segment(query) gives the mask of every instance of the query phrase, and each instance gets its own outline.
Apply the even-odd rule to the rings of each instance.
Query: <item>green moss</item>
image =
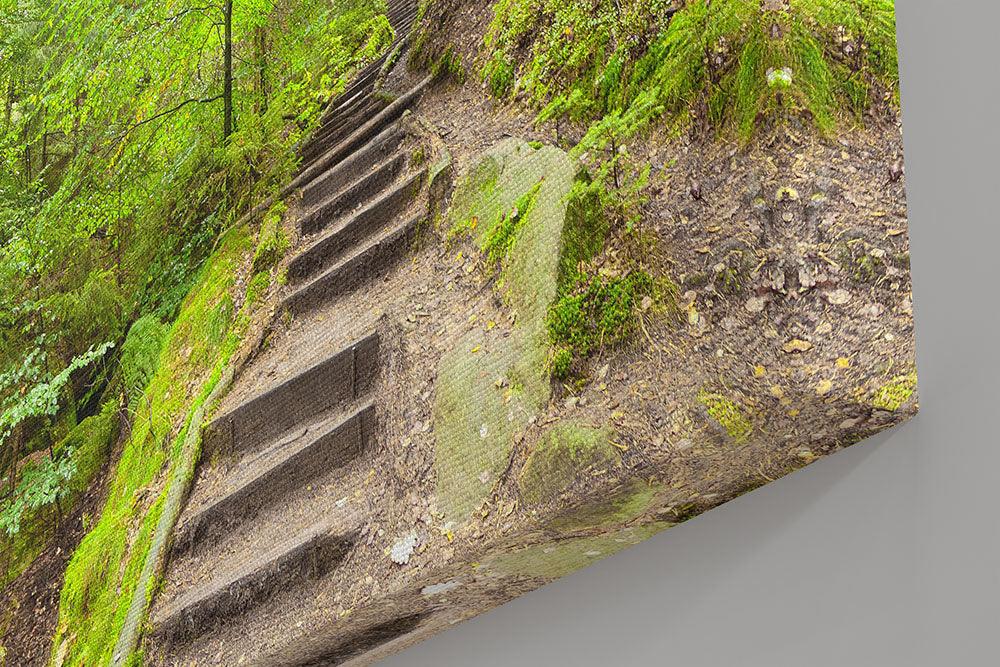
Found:
[[[63,451],[71,451],[76,471],[68,484],[72,494],[79,494],[86,490],[108,458],[118,432],[118,416],[117,406],[113,401],[104,405],[99,413],[84,420],[55,448],[57,455]]]
[[[726,431],[731,438],[738,443],[746,442],[753,430],[753,426],[741,406],[734,401],[719,394],[703,392],[699,396],[699,401],[706,409],[709,416]]]
[[[628,339],[637,330],[643,300],[648,297],[653,303],[664,302],[664,295],[674,290],[665,280],[659,286],[647,272],[636,270],[624,276],[617,277],[577,275],[575,281],[550,309],[546,321],[549,340],[557,350],[570,350],[575,358],[584,358],[596,349],[616,345]]]
[[[554,347],[551,356],[551,372],[554,377],[561,380],[570,376],[574,359],[572,349],[565,347]]]
[[[439,57],[434,62],[431,67],[431,75],[436,79],[440,80],[451,77],[458,82],[463,82],[466,77],[465,69],[462,63],[461,57],[457,50],[453,45],[449,45]]]
[[[65,651],[65,666],[108,664],[148,552],[166,493],[162,480],[174,478],[161,473],[178,465],[190,417],[218,381],[245,330],[246,316],[235,316],[232,291],[239,268],[254,250],[248,229],[242,227],[233,229],[220,240],[219,249],[208,259],[163,343],[158,364],[136,407],[131,430],[109,482],[106,500],[96,524],[85,537],[69,562],[60,596],[58,624],[53,642],[53,656]]]
[[[609,429],[597,429],[573,422],[565,422],[555,426],[546,433],[530,455],[518,480],[521,495],[528,504],[536,504],[552,500],[568,488],[581,476],[590,471],[609,468],[617,463],[618,457],[615,449],[610,443],[611,433]]]
[[[252,307],[260,301],[270,287],[272,281],[270,273],[266,271],[262,271],[254,275],[247,287],[245,298],[246,307]]]
[[[517,200],[509,211],[502,211],[499,219],[490,229],[481,242],[481,250],[491,262],[497,263],[506,259],[514,246],[520,231],[530,214],[531,209],[534,205],[542,185],[540,181],[533,186]]]
[[[515,83],[515,68],[513,62],[501,52],[496,52],[492,60],[483,69],[483,79],[487,81],[489,90],[494,97],[501,98],[507,97],[513,91]]]
[[[876,390],[871,397],[871,404],[876,408],[892,412],[896,411],[909,401],[917,387],[917,375],[915,371],[905,375],[897,376]]]

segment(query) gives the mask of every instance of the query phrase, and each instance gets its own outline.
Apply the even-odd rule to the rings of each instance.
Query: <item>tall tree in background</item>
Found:
[[[224,106],[224,120],[223,139],[227,142],[233,131],[233,53],[232,32],[233,0],[225,0],[223,9],[224,19],[224,88],[223,92]]]

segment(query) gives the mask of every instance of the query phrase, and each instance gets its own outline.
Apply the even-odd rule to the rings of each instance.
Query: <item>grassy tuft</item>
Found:
[[[898,84],[894,0],[791,0],[780,10],[767,9],[757,0],[692,0],[679,9],[667,0],[499,0],[484,43],[489,54],[482,73],[494,94],[503,97],[522,90],[541,110],[539,121],[566,120],[591,126],[583,143],[587,148],[605,143],[608,125],[617,126],[619,138],[633,136],[663,116],[680,127],[696,120],[749,141],[762,119],[796,112],[808,117],[821,132],[830,132],[840,118],[857,117],[871,105],[895,100]]]

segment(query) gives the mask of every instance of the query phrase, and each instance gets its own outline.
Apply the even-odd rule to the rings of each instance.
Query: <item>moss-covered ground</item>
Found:
[[[555,499],[575,482],[579,476],[587,471],[601,470],[605,472],[618,461],[617,451],[610,443],[611,434],[608,428],[597,429],[581,424],[570,422],[563,422],[552,427],[543,437],[531,453],[519,478],[519,485],[522,497],[528,504],[535,504]]]

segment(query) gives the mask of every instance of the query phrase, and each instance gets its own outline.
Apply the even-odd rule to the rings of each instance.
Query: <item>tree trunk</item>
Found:
[[[224,88],[223,92],[224,100],[224,115],[223,136],[224,140],[228,140],[233,131],[233,81],[232,22],[233,0],[225,0],[224,7]]]
[[[258,78],[259,104],[258,109],[259,115],[263,116],[267,112],[268,106],[267,58],[267,36],[265,27],[258,27],[257,32],[256,48],[257,52]]]

